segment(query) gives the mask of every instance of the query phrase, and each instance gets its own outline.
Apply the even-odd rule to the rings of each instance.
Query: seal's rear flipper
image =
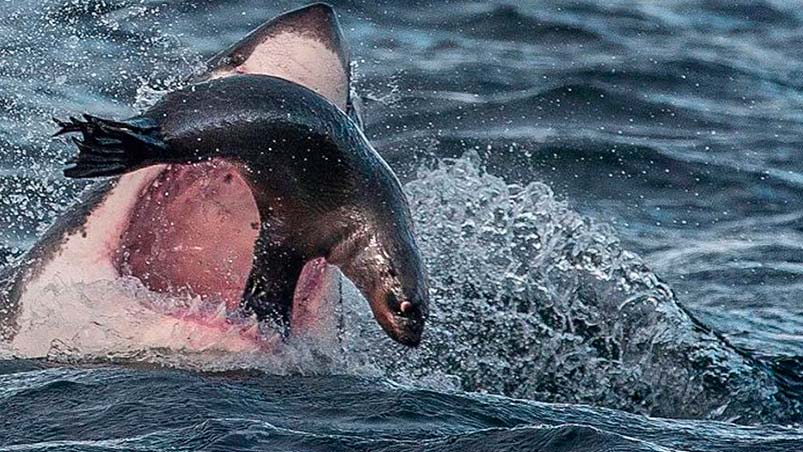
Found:
[[[64,170],[64,176],[72,178],[89,178],[119,175],[142,167],[160,155],[165,155],[166,145],[159,135],[158,125],[150,120],[142,118],[123,121],[106,120],[85,114],[82,120],[72,117],[67,121],[54,120],[61,127],[54,136],[70,133],[82,133],[82,138],[71,139],[79,149],[78,155],[68,162],[72,165]]]

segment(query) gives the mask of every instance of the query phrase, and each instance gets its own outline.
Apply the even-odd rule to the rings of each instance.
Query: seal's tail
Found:
[[[79,149],[78,155],[69,161],[70,166],[64,170],[65,176],[72,178],[87,178],[119,175],[143,167],[154,158],[165,154],[167,146],[160,136],[159,127],[154,121],[142,118],[120,121],[107,120],[84,114],[83,120],[72,117],[68,121],[54,120],[60,128],[53,136],[71,133],[82,133],[82,138],[73,137],[72,140]]]

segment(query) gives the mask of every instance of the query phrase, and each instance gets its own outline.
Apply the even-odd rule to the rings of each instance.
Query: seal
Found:
[[[79,133],[73,140],[80,151],[64,172],[71,178],[107,178],[89,189],[84,198],[53,225],[15,268],[5,274],[3,335],[20,355],[33,356],[47,352],[49,340],[81,333],[65,327],[50,332],[32,327],[41,319],[54,317],[43,305],[53,306],[53,285],[86,288],[101,280],[130,279],[154,294],[184,294],[194,299],[221,301],[210,314],[193,303],[179,316],[184,323],[145,329],[148,343],[163,346],[176,336],[161,334],[167,328],[186,336],[213,336],[212,329],[232,329],[232,313],[268,321],[285,335],[314,330],[322,307],[332,301],[338,270],[354,283],[368,301],[376,320],[392,339],[412,347],[420,343],[428,304],[427,275],[416,243],[408,204],[399,181],[362,133],[357,103],[351,93],[348,53],[332,8],[317,3],[273,19],[210,61],[208,71],[195,77],[188,86],[168,94],[143,114],[119,122],[87,115],[59,122],[57,135]],[[249,322],[236,328],[235,342],[259,333]],[[183,328],[189,321],[204,325],[205,331]],[[202,348],[190,337],[181,348]],[[59,315],[72,319],[76,315],[60,310]]]

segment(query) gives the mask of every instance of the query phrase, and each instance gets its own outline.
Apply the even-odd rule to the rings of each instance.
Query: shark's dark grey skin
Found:
[[[150,165],[195,166],[214,160],[233,167],[247,184],[260,217],[250,270],[241,299],[243,306],[263,317],[273,317],[287,324],[299,272],[311,259],[324,258],[351,279],[368,299],[377,320],[389,335],[400,343],[413,346],[419,344],[427,311],[427,282],[424,267],[415,242],[409,210],[398,180],[362,134],[355,98],[351,94],[348,50],[333,11],[328,5],[314,4],[275,18],[209,61],[209,71],[195,76],[189,86],[169,94],[141,116],[118,122],[89,117],[62,122],[62,133],[82,132],[76,164],[64,171],[68,177],[113,177],[92,187],[77,204],[58,220],[23,258],[20,265],[0,275],[0,338],[12,339],[17,328],[16,317],[28,283],[60,254],[67,236],[80,233],[125,177],[118,176]],[[226,247],[226,231],[220,231],[222,249]]]

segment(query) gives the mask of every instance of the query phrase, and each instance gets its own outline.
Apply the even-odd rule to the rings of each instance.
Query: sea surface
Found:
[[[403,180],[431,278],[433,313],[422,347],[404,350],[383,335],[347,282],[337,335],[318,344],[295,344],[280,356],[186,356],[151,350],[88,356],[72,343],[56,342],[47,361],[0,359],[0,450],[273,450],[419,451],[424,450],[621,451],[803,451],[803,138],[803,3],[796,1],[333,1],[351,47],[357,90],[365,103],[365,132]],[[304,4],[290,1],[0,0],[0,265],[11,265],[86,186],[60,175],[72,147],[49,136],[56,130],[50,118],[88,113],[122,119],[147,106],[203,67],[203,61],[273,15]]]

